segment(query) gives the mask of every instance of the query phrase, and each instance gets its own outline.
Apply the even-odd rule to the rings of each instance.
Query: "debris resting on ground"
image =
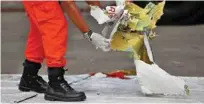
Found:
[[[156,37],[156,33],[153,31],[156,27],[156,24],[163,14],[163,10],[165,5],[165,1],[159,2],[157,5],[151,2],[144,7],[146,8],[141,8],[141,7],[131,2],[124,0],[117,0],[117,6],[107,6],[105,10],[103,10],[96,6],[91,7],[91,14],[96,20],[99,24],[108,24],[110,22],[114,22],[113,28],[112,29],[107,25],[102,32],[104,34],[107,36],[108,29],[112,30],[109,37],[111,40],[111,46],[112,50],[117,51],[121,51],[130,53],[133,59],[137,73],[138,80],[142,91],[145,95],[188,95],[190,91],[184,80],[177,77],[169,74],[157,65],[154,60],[152,50],[148,40],[152,40]],[[125,74],[119,72],[112,74],[108,76],[113,77],[117,76],[123,79]],[[101,12],[95,12],[99,10]],[[97,18],[95,17],[100,16]]]

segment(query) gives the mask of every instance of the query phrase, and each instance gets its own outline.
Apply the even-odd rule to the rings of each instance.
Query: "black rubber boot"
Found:
[[[48,69],[49,79],[49,83],[48,81],[49,86],[46,93],[45,94],[44,98],[46,99],[44,100],[55,101],[84,101],[86,98],[85,93],[83,92],[79,92],[74,90],[67,82],[64,78],[64,76],[65,70],[62,68],[50,68]]]
[[[20,82],[19,86],[19,90],[22,91],[34,91],[40,93],[45,93],[47,89],[48,85],[46,81],[43,80],[41,76],[37,76],[39,75],[37,74],[40,68],[41,68],[41,64],[39,63],[31,62],[27,60],[25,60],[24,64],[23,62],[24,69]]]

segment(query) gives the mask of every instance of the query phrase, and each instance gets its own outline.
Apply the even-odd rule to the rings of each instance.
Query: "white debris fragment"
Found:
[[[108,21],[109,20],[111,19],[107,16],[109,15],[106,15],[102,9],[97,6],[91,6],[91,11],[90,12],[91,16],[95,17],[93,18],[97,20],[98,24],[102,24]]]
[[[144,36],[144,40],[145,46],[147,50],[148,56],[151,62],[153,62],[153,64],[148,64],[141,60],[134,60],[135,66],[137,71],[137,75],[141,89],[144,94],[154,94],[171,95],[188,95],[189,91],[189,90],[186,85],[184,80],[175,76],[173,76],[168,73],[158,66],[154,61],[151,48],[148,40],[146,34]]]
[[[92,75],[92,78],[104,78],[108,76],[104,74],[99,72],[100,73],[96,73],[93,77]]]
[[[112,22],[119,19],[121,16],[124,10],[124,6],[107,6],[106,9],[106,13],[107,11],[109,18],[110,16],[110,20],[106,22]]]
[[[137,75],[139,82],[139,83],[141,86],[142,92],[145,94],[154,94],[171,95],[186,95],[185,90],[185,84],[184,80],[181,79],[171,75],[166,72],[162,69],[156,64],[154,64],[150,65],[140,60],[134,60],[137,71]]]
[[[104,9],[106,10],[104,10],[97,6],[90,6],[91,8],[91,12],[90,10],[91,17],[92,15],[94,19],[97,19],[95,20],[99,23],[97,24],[102,24],[110,22],[112,22],[119,19],[121,16],[124,10],[125,4],[124,6],[124,2],[119,2],[118,1],[117,6],[108,6]]]

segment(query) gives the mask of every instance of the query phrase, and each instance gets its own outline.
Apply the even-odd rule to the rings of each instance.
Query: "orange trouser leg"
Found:
[[[42,39],[42,43],[44,50],[44,54],[46,61],[48,67],[61,67],[65,66],[66,62],[65,55],[66,54],[67,40],[68,31],[67,30],[67,22],[66,20],[59,4],[57,1],[23,1],[24,6],[31,20],[36,26],[39,31],[40,35]],[[30,51],[31,55],[33,51]]]
[[[30,30],[27,41],[25,55],[26,59],[30,61],[38,63],[42,63],[44,58],[44,54],[41,35],[36,25],[34,24],[32,19],[30,18],[29,17],[30,25]]]

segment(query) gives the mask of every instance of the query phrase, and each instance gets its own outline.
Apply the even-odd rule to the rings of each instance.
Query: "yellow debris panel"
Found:
[[[150,3],[145,6],[145,8],[142,8],[135,4],[130,2],[126,2],[125,10],[129,10],[128,11],[129,18],[125,21],[127,25],[126,26],[124,22],[120,24],[117,32],[115,32],[112,38],[111,44],[111,48],[114,50],[124,51],[131,50],[134,54],[134,58],[137,59],[143,60],[145,62],[150,64],[151,63],[149,60],[147,53],[147,51],[144,44],[144,32],[149,31],[148,37],[149,39],[153,39],[156,36],[154,32],[152,31],[156,26],[157,21],[160,19],[163,14],[163,11],[165,3],[164,1],[157,4]]]

